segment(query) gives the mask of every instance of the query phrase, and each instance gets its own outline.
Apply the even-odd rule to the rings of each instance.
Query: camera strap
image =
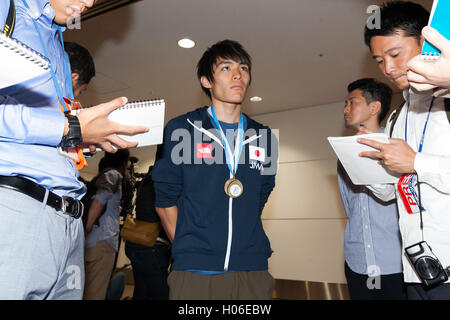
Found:
[[[418,175],[416,172],[417,180],[418,196],[419,202],[419,206],[420,222],[420,226],[422,237],[422,241],[426,241],[424,240],[423,223],[423,217],[422,212],[423,214],[423,209],[421,201],[420,180],[419,182],[419,178]]]

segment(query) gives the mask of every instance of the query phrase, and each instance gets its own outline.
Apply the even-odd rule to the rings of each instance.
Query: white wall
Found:
[[[354,134],[344,128],[343,109],[345,100],[325,105],[309,107],[257,116],[254,119],[274,129],[279,129],[279,169],[276,179],[276,186],[267,203],[263,213],[263,223],[272,245],[273,254],[269,262],[269,269],[275,278],[280,279],[340,283],[346,283],[344,272],[344,255],[343,242],[345,227],[347,220],[341,202],[336,173],[337,158],[328,142],[327,137]],[[397,92],[393,97],[391,111],[401,103],[403,97]],[[387,117],[382,123],[386,123]]]
[[[345,283],[343,240],[346,218],[341,204],[336,175],[336,157],[327,140],[327,136],[340,136],[344,134],[344,125],[342,112],[343,102],[321,106],[309,107],[288,111],[263,115],[254,117],[258,121],[275,129],[279,129],[280,152],[279,169],[276,179],[276,186],[263,212],[263,222],[274,252],[269,262],[269,270],[275,278],[282,279],[341,283]]]

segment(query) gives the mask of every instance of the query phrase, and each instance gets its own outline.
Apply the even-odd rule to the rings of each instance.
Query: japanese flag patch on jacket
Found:
[[[250,160],[254,160],[262,162],[266,161],[265,160],[265,149],[260,147],[252,146],[250,144],[249,149],[249,154]]]

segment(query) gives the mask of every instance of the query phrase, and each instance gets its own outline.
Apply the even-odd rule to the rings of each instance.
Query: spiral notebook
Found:
[[[152,99],[142,101],[130,102],[123,106],[113,111],[109,116],[109,120],[127,125],[141,126],[146,126],[150,129],[148,132],[132,136],[124,135],[117,135],[127,141],[137,141],[139,147],[161,144],[163,139],[164,118],[165,110],[165,101],[162,99]],[[71,113],[75,115],[84,109],[78,109],[76,110],[72,110]]]
[[[0,89],[14,85],[31,79],[49,71],[49,63],[47,59],[39,53],[17,40],[8,37],[2,33],[0,33],[0,68],[1,72],[0,77]]]
[[[432,8],[428,25],[432,27],[441,33],[445,38],[450,39],[450,21],[449,23],[450,15],[450,0],[434,0]],[[421,54],[428,57],[433,58],[440,56],[441,51],[437,48],[427,41],[425,41],[422,50]]]

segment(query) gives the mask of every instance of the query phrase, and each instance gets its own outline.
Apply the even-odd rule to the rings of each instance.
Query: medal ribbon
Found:
[[[221,127],[217,117],[215,113],[213,105],[211,105],[211,110],[214,122],[216,129],[220,132],[223,144],[224,144],[226,158],[228,167],[231,173],[234,177],[237,172],[240,157],[243,147],[243,141],[244,133],[243,124],[243,120],[242,111],[240,114],[240,118],[238,126],[238,136],[236,140],[235,146],[234,153],[232,151],[224,132]]]

